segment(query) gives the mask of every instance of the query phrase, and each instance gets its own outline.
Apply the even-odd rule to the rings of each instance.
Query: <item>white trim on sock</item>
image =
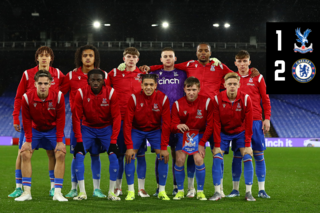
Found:
[[[77,182],[72,182],[71,186],[71,190],[72,190],[76,189],[77,191],[77,184],[78,186]]]
[[[96,189],[100,189],[100,179],[93,179],[93,181],[94,191]]]
[[[159,186],[159,192],[164,191],[165,191],[165,184],[164,186],[160,185]]]
[[[110,180],[109,183],[109,192],[112,192],[113,193],[116,185],[116,181],[114,181]]]
[[[189,191],[190,189],[194,189],[194,178],[189,178],[188,176],[188,187]]]
[[[82,192],[86,194],[85,187],[85,185],[84,180],[80,180],[82,181],[78,181],[80,192]]]
[[[55,188],[54,194],[59,193],[61,193],[61,188]]]
[[[16,188],[22,188],[22,184],[16,184]]]
[[[117,179],[116,182],[116,188],[121,189],[122,187],[122,179]]]
[[[249,192],[251,193],[252,185],[246,185],[246,193]]]
[[[49,189],[55,188],[55,186],[54,182],[51,182],[51,188]]]
[[[223,191],[223,178],[221,178],[220,191]]]
[[[24,188],[24,192],[31,194],[31,187],[29,186],[23,186]]]
[[[259,192],[261,190],[265,190],[265,181],[261,182],[258,182]]]
[[[145,189],[145,179],[138,179],[138,191],[142,190],[140,189]]]
[[[241,181],[233,181],[233,189],[239,191],[239,182]]]
[[[221,184],[213,187],[215,187],[215,192],[219,192],[220,194],[221,190]]]
[[[132,185],[128,185],[128,191],[134,191],[134,184],[130,184]]]

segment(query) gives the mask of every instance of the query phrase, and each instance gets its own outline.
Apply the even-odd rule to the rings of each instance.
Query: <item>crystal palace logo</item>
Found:
[[[294,52],[299,52],[303,54],[314,51],[313,50],[312,46],[312,42],[309,47],[306,47],[305,43],[309,43],[308,39],[307,38],[309,34],[311,31],[312,30],[308,29],[305,31],[304,31],[303,36],[301,32],[300,33],[300,28],[298,28],[295,30],[297,38],[299,39],[295,39],[303,46],[300,47],[299,48],[295,42],[294,47]]]

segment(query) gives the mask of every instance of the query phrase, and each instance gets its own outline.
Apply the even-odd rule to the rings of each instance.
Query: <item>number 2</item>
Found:
[[[275,60],[275,67],[278,67],[280,64],[280,69],[277,69],[275,72],[275,81],[285,81],[285,77],[279,77],[279,73],[284,73],[285,71],[285,61],[281,60],[277,60],[276,62]]]

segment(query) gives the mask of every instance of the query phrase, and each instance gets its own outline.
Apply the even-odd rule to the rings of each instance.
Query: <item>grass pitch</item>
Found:
[[[244,197],[245,193],[245,187],[244,180],[242,175],[240,183],[240,197],[232,198],[224,198],[218,202],[206,201],[199,201],[194,198],[186,198],[180,201],[161,201],[154,197],[148,198],[141,198],[136,195],[135,201],[124,201],[127,189],[125,176],[123,182],[123,191],[125,195],[121,196],[121,202],[113,202],[106,199],[96,198],[92,197],[93,186],[90,165],[90,157],[88,154],[85,160],[85,173],[86,189],[88,196],[88,200],[84,201],[74,201],[70,198],[68,202],[53,201],[49,195],[50,183],[48,171],[48,162],[45,151],[41,149],[35,152],[32,159],[33,172],[32,183],[32,201],[17,202],[12,198],[6,197],[15,189],[15,161],[17,154],[18,146],[7,147],[3,146],[0,149],[1,174],[0,177],[1,182],[0,187],[0,212],[114,212],[217,212],[320,212],[320,183],[319,185],[320,170],[319,161],[320,149],[316,148],[268,148],[265,154],[267,168],[266,191],[271,197],[271,199],[262,199],[257,197],[258,189],[256,176],[254,177],[253,194],[257,201],[255,202],[246,202]],[[151,154],[149,150],[146,156],[147,166],[146,191],[151,195],[155,192],[156,184],[154,170],[155,154]],[[212,169],[212,156],[210,151],[207,147],[207,155],[205,159],[206,169],[206,179],[204,191],[208,199],[214,192],[211,173]],[[224,157],[225,168],[224,175],[224,190],[225,194],[231,193],[232,187],[231,167],[232,155],[229,154]],[[101,189],[107,195],[109,182],[108,165],[108,158],[106,153],[100,155],[102,167],[101,176]],[[66,162],[66,169],[63,188],[62,190],[63,194],[68,193],[71,187],[71,176],[70,172],[72,155],[67,153]],[[169,162],[169,175],[166,187],[166,192],[172,200],[172,173],[171,162]],[[187,190],[187,179],[185,182],[185,194]],[[137,192],[137,178],[134,185]]]

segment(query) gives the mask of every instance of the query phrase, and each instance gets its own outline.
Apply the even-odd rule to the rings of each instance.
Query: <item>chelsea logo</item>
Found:
[[[303,46],[299,47],[297,46],[295,42],[294,47],[294,52],[299,52],[303,54],[314,51],[313,50],[312,46],[312,42],[308,48],[305,44],[305,43],[309,43],[308,39],[307,38],[310,32],[313,32],[309,29],[308,28],[305,32],[304,30],[303,36],[301,32],[300,33],[300,28],[298,28],[295,30],[297,38],[299,39],[295,39]]]
[[[300,82],[301,83],[307,83],[311,81],[315,76],[316,72],[316,68],[313,62],[307,59],[298,59],[293,65],[292,70],[292,74],[296,81]]]

